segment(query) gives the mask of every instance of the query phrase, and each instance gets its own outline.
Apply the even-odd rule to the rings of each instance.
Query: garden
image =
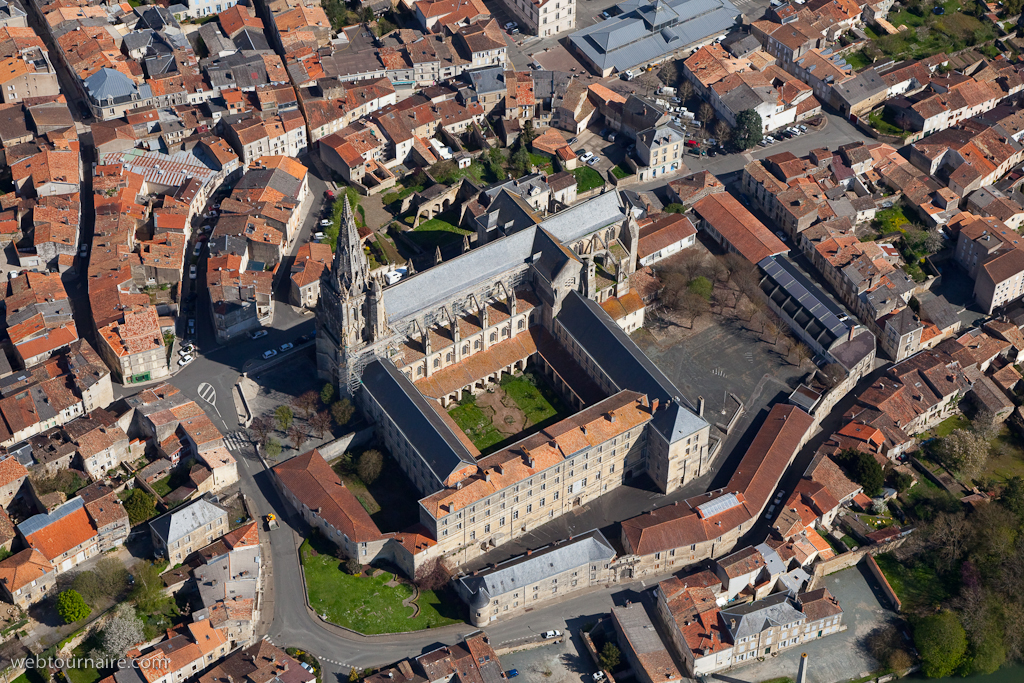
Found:
[[[893,59],[922,59],[943,52],[951,53],[973,46],[979,46],[995,38],[992,28],[971,14],[989,11],[982,5],[967,2],[964,7],[956,0],[949,0],[939,3],[924,3],[919,0],[913,0],[898,10],[889,14],[888,21],[896,28],[906,25],[907,29],[892,35],[882,35],[867,27],[866,32],[872,40],[872,46],[866,49],[866,56],[870,56],[873,50]],[[941,8],[941,13],[936,13],[935,8]]]
[[[332,623],[369,635],[406,632],[439,627],[464,621],[462,603],[452,594],[418,590],[406,582],[397,580],[395,574],[380,570],[370,570],[371,574],[350,574],[343,570],[344,563],[335,556],[333,546],[322,537],[316,536],[303,542],[300,553],[310,605],[323,618]]]
[[[571,171],[577,180],[577,192],[581,194],[588,191],[602,187],[605,181],[597,171],[587,166],[582,166]]]

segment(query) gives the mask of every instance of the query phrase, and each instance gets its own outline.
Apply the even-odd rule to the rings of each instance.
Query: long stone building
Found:
[[[356,398],[378,429],[378,435],[420,493],[420,522],[437,542],[422,552],[462,564],[598,497],[638,475],[648,474],[662,491],[670,492],[706,472],[713,453],[709,443],[710,427],[692,404],[599,306],[600,302],[627,294],[636,268],[639,234],[636,209],[612,191],[471,250],[386,288],[371,274],[347,204],[332,266],[323,276],[318,314],[317,355],[320,376]],[[479,394],[504,374],[529,368],[546,378],[576,412],[484,458],[447,413],[447,406],[469,393]]]

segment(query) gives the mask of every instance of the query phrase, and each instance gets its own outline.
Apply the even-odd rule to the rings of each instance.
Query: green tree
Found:
[[[489,172],[498,180],[504,180],[506,176],[505,170],[506,156],[502,149],[498,147],[492,147],[488,152],[486,158],[486,164]]]
[[[156,515],[155,498],[147,492],[138,488],[134,488],[124,502],[124,508],[129,517],[130,526],[134,526],[143,522]]]
[[[902,493],[908,490],[914,482],[913,476],[905,472],[897,470],[894,470],[890,477],[890,481],[891,485],[898,493]]]
[[[281,431],[286,432],[293,422],[294,414],[292,410],[289,406],[281,405],[275,411],[275,417],[278,427]]]
[[[91,609],[82,596],[75,589],[67,589],[59,594],[57,602],[57,611],[66,624],[71,624],[81,620],[89,616]]]
[[[528,119],[524,123],[520,137],[520,143],[522,147],[528,147],[537,136],[533,127],[532,120]]]
[[[688,286],[688,290],[700,296],[709,301],[711,300],[714,288],[712,283],[707,277],[699,276],[691,280]]]
[[[511,169],[517,178],[529,173],[531,167],[531,163],[529,155],[525,147],[521,145],[512,155],[509,164]]]
[[[966,633],[956,613],[949,610],[944,610],[936,614],[919,619],[914,629],[914,642],[922,660],[922,670],[928,678],[939,678],[952,675],[963,663],[967,649],[967,640]]]
[[[350,671],[349,678],[348,676],[348,681],[353,682],[357,682],[359,679],[359,670],[354,667]]]
[[[742,151],[750,148],[758,144],[763,138],[763,123],[759,114],[754,109],[748,109],[740,113],[737,117],[737,124],[733,131],[733,144]]]
[[[599,656],[599,662],[603,670],[610,671],[614,671],[620,665],[621,659],[621,653],[618,647],[613,642],[606,642]]]
[[[876,496],[880,494],[885,480],[884,471],[872,455],[851,449],[843,452],[839,459],[850,477],[857,483],[861,485],[868,496]]]
[[[677,203],[670,203],[663,208],[663,213],[684,213],[684,205]]]
[[[348,398],[341,398],[331,406],[331,415],[337,424],[340,426],[347,424],[351,419],[354,413],[354,408],[351,402]]]
[[[152,562],[141,562],[135,566],[134,573],[135,582],[130,598],[137,608],[140,614],[149,615],[161,614],[173,607],[173,599],[164,592],[164,586],[160,574],[160,567]]]
[[[271,458],[275,458],[280,455],[282,448],[281,443],[277,440],[273,438],[269,438],[264,447],[267,455]]]
[[[379,476],[382,470],[383,462],[383,456],[380,451],[373,449],[362,452],[357,465],[357,472],[361,480],[366,484],[372,484]]]
[[[321,390],[320,395],[320,399],[325,406],[331,404],[335,393],[335,386],[331,383],[327,383]]]

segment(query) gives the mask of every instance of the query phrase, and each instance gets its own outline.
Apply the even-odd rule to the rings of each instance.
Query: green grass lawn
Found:
[[[983,481],[988,478],[1004,481],[1013,476],[1024,476],[1024,448],[1019,438],[1004,425],[1003,425],[995,437],[991,439],[989,457],[982,471],[977,478],[978,481]]]
[[[572,171],[577,181],[578,186],[577,190],[579,194],[594,189],[601,187],[604,183],[603,179],[597,171],[587,166],[582,166]]]
[[[491,417],[473,402],[469,401],[450,410],[449,414],[478,449],[482,451],[504,440],[505,436],[495,428],[491,421]]]
[[[851,550],[860,546],[860,544],[853,538],[848,535],[844,534],[841,539],[847,548]]]
[[[616,165],[616,166],[612,168],[612,173],[615,177],[619,179],[624,179],[634,174],[628,170],[620,165]]]
[[[534,153],[529,153],[530,163],[537,168],[539,172],[551,174],[553,171],[553,165],[552,158]]]
[[[422,591],[417,601],[420,611],[417,617],[410,619],[413,609],[402,605],[402,601],[412,595],[413,588],[404,584],[386,586],[393,576],[386,572],[375,578],[351,576],[340,570],[341,561],[329,554],[318,554],[308,540],[302,544],[300,550],[311,607],[333,623],[366,634],[396,633],[438,627],[463,621],[460,603],[443,601],[432,591]]]
[[[869,119],[870,125],[876,129],[880,134],[902,137],[906,137],[910,133],[887,120],[887,113],[876,111],[870,112]]]
[[[953,431],[957,429],[970,429],[971,423],[966,417],[961,414],[956,414],[944,420],[934,427],[916,436],[920,440],[926,440],[933,437],[939,438],[943,438],[947,436]]]
[[[159,496],[164,497],[168,495],[172,490],[170,485],[171,475],[165,477],[156,481],[151,485],[153,489]]]
[[[876,214],[874,221],[882,234],[887,234],[895,232],[901,232],[901,226],[910,222],[900,206],[894,206],[890,208],[879,210]]]
[[[979,46],[995,37],[992,28],[975,17],[959,11],[961,4],[956,0],[947,0],[941,3],[946,12],[941,15],[933,14],[933,5],[922,6],[923,14],[919,15],[905,9],[889,14],[889,20],[897,29],[901,24],[910,27],[894,35],[879,35],[875,32],[870,32],[876,47],[886,55],[895,59],[906,58],[921,59],[940,52],[955,52],[971,46]],[[922,29],[923,33],[919,35],[918,29]]]
[[[433,218],[422,222],[411,232],[407,232],[406,236],[423,248],[432,250],[437,247],[443,247],[453,242],[462,241],[463,235],[467,235],[471,232],[461,228],[440,218]]]
[[[851,52],[844,55],[844,58],[854,71],[858,71],[869,66],[873,62],[865,54],[863,50]]]
[[[938,605],[950,597],[953,588],[923,561],[915,562],[912,567],[907,563],[898,561],[892,554],[879,554],[875,559],[890,585],[903,603],[904,611],[914,611]]]
[[[561,403],[550,390],[544,391],[539,387],[526,375],[516,376],[504,375],[500,384],[507,395],[511,398],[523,412],[527,419],[527,426],[536,425],[558,415],[559,411],[556,407]],[[542,389],[549,389],[546,385]]]

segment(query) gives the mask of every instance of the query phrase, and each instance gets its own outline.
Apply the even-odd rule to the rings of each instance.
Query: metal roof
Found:
[[[34,515],[25,521],[18,525],[18,529],[25,538],[47,527],[63,518],[84,507],[84,500],[80,497],[75,497],[48,513]]]

